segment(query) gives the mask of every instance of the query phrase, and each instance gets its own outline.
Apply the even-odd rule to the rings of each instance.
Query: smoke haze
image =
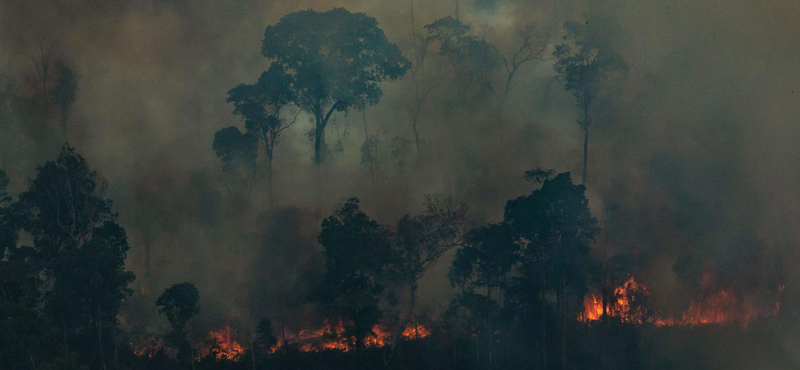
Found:
[[[488,95],[444,82],[421,109],[420,133],[430,147],[429,164],[374,182],[360,162],[365,125],[387,143],[396,136],[413,139],[410,126],[412,94],[409,78],[381,84],[384,94],[378,106],[334,116],[325,133],[328,144],[341,140],[344,150],[322,169],[313,168],[310,117],[303,112],[279,140],[275,161],[276,208],[271,210],[263,181],[246,188],[223,182],[220,162],[211,149],[214,132],[226,126],[243,126],[226,101],[226,91],[240,83],[253,83],[270,63],[260,54],[264,28],[292,11],[341,7],[375,17],[390,39],[408,55],[412,32],[409,1],[183,1],[179,0],[95,1],[0,1],[0,72],[24,88],[28,83],[22,76],[36,74],[31,58],[52,43],[56,54],[73,65],[81,77],[67,139],[109,182],[109,192],[132,244],[127,265],[138,275],[134,286],[145,286],[156,295],[171,284],[191,280],[201,292],[202,321],[213,327],[223,318],[251,323],[266,315],[292,326],[314,317],[305,296],[325,270],[317,239],[321,220],[345,197],[359,196],[367,214],[390,225],[404,214],[420,212],[424,195],[437,192],[455,195],[468,204],[475,221],[498,221],[506,200],[531,192],[522,172],[537,167],[580,173],[582,136],[574,100],[555,79],[551,61],[533,61],[520,67],[501,118]],[[594,248],[598,258],[623,253],[632,254],[649,282],[677,313],[690,300],[681,276],[711,272],[717,287],[755,291],[771,282],[770,270],[783,269],[789,296],[800,286],[796,266],[800,201],[798,197],[800,120],[800,47],[800,3],[792,1],[576,1],[472,0],[459,3],[459,18],[506,53],[514,48],[517,28],[532,22],[556,33],[551,43],[559,43],[564,21],[589,22],[623,55],[630,68],[607,83],[594,106],[587,187],[592,209],[604,229]],[[63,143],[29,136],[27,144],[2,161],[11,178],[13,191],[22,190],[38,164],[55,157]],[[446,277],[449,261],[441,261],[420,286],[421,309],[436,312],[445,308],[452,293]],[[453,0],[414,1],[414,33],[424,34],[423,26],[455,12]],[[675,267],[681,259],[697,264],[699,269]],[[152,302],[143,302],[143,312],[151,311]],[[150,244],[149,269],[144,247]]]

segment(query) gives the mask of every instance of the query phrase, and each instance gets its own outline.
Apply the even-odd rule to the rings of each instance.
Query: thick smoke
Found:
[[[445,83],[431,94],[422,110],[419,131],[430,147],[428,164],[374,181],[360,162],[365,125],[387,144],[396,136],[412,139],[410,120],[411,85],[408,79],[384,84],[382,103],[361,113],[338,114],[325,133],[329,144],[340,140],[345,150],[321,170],[312,167],[309,117],[303,114],[281,138],[275,160],[276,207],[271,211],[263,180],[244,187],[226,182],[210,146],[215,130],[240,123],[225,100],[227,90],[242,82],[252,83],[269,64],[259,53],[264,28],[291,11],[341,7],[375,16],[389,38],[408,52],[412,34],[410,1],[126,1],[0,1],[0,71],[24,88],[35,71],[31,58],[52,42],[57,54],[74,66],[80,75],[78,94],[67,138],[110,182],[110,192],[132,245],[128,263],[150,295],[139,295],[145,317],[155,296],[172,283],[191,280],[200,288],[204,311],[201,320],[211,327],[224,319],[250,323],[266,315],[292,326],[313,319],[313,310],[304,298],[324,268],[316,241],[320,220],[343,198],[357,195],[368,213],[389,225],[403,214],[419,211],[424,193],[452,193],[466,202],[477,220],[499,220],[506,200],[530,191],[522,172],[535,167],[580,172],[582,136],[573,99],[554,78],[551,61],[534,61],[521,67],[501,116],[492,94]],[[715,287],[757,291],[775,282],[771,271],[782,271],[789,292],[796,291],[795,252],[800,205],[797,193],[800,90],[797,67],[800,6],[794,2],[563,1],[477,0],[459,2],[459,17],[505,52],[515,48],[515,29],[532,22],[554,32],[553,44],[559,42],[564,20],[588,21],[624,55],[630,69],[609,81],[595,106],[590,146],[588,189],[593,210],[605,230],[596,243],[597,257],[629,253],[655,290],[685,306],[691,293],[682,279],[698,281],[703,273],[712,273]],[[12,178],[12,189],[22,189],[37,163],[53,157],[63,142],[28,137],[35,145],[2,159]],[[420,292],[423,308],[436,312],[448,303],[447,261],[426,277]],[[414,33],[424,33],[422,26],[456,11],[452,0],[414,2]],[[451,72],[448,65],[436,65],[443,76]]]

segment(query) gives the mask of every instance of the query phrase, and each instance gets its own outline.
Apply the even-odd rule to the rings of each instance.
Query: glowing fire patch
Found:
[[[231,338],[231,328],[227,325],[218,331],[210,331],[207,338],[208,347],[203,356],[212,355],[217,359],[222,360],[239,361],[242,357],[244,353],[244,348]]]
[[[138,357],[147,358],[149,359],[155,356],[165,348],[165,344],[162,338],[157,336],[149,335],[136,342],[130,342],[129,344],[134,354]]]
[[[355,338],[345,335],[344,322],[340,319],[333,321],[326,321],[323,328],[316,330],[301,330],[297,335],[291,336],[287,341],[297,346],[298,350],[302,352],[315,352],[323,350],[335,350],[347,352],[355,349]],[[365,337],[364,342],[364,346],[368,348],[381,347],[391,344],[393,331],[383,324],[374,325],[370,334]],[[401,340],[413,340],[425,338],[431,334],[431,330],[426,326],[419,324],[408,324],[401,333]],[[277,350],[277,348],[270,350],[272,351]]]
[[[631,276],[621,285],[614,289],[613,294],[609,295],[606,307],[606,314],[623,322],[638,324],[645,322],[651,323],[657,326],[689,326],[696,325],[738,323],[745,327],[752,320],[758,317],[776,316],[780,308],[780,301],[775,302],[774,310],[757,310],[753,296],[747,296],[739,297],[731,290],[723,290],[691,302],[687,310],[677,319],[671,316],[662,317],[654,313],[647,312],[646,300],[650,295],[649,289],[646,285],[639,283]],[[590,293],[584,297],[583,310],[578,317],[579,321],[588,322],[601,320],[603,316],[603,303],[601,294]],[[784,290],[782,285],[779,289],[779,295]]]

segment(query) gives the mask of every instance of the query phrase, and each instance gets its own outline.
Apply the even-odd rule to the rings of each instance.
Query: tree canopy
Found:
[[[283,17],[277,24],[266,27],[262,47],[262,55],[271,60],[274,68],[281,68],[291,78],[289,83],[294,104],[315,117],[315,163],[323,163],[325,154],[324,131],[329,119],[335,111],[346,111],[351,108],[360,108],[378,103],[382,94],[379,83],[386,80],[394,80],[401,77],[409,67],[409,62],[402,55],[398,47],[387,40],[376,19],[361,13],[352,13],[341,7],[324,12],[309,10],[291,13]]]

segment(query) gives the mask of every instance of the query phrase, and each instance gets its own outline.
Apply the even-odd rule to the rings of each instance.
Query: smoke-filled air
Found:
[[[266,370],[277,369],[605,370],[800,369],[800,52],[800,3],[789,0],[697,0],[241,0],[0,0],[0,370]]]

